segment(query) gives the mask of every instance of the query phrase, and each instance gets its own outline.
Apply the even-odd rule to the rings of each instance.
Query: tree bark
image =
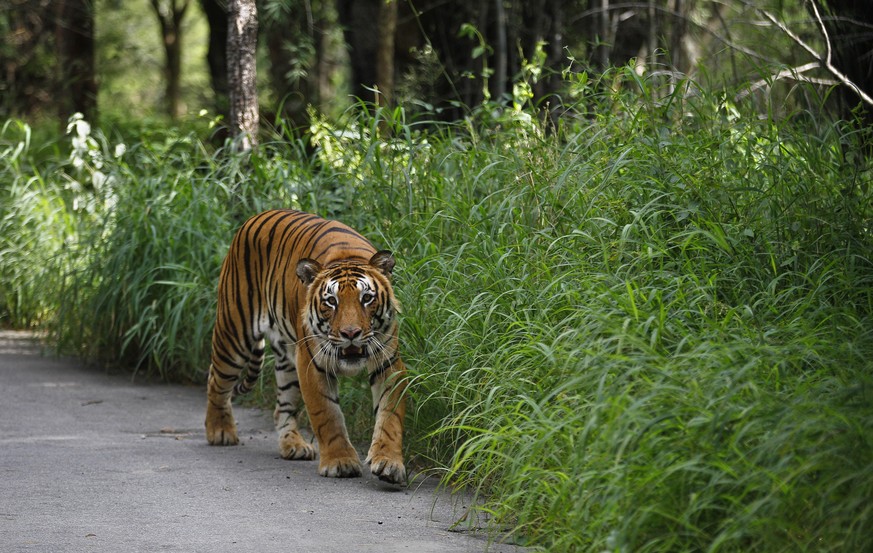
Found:
[[[610,57],[610,51],[612,47],[611,19],[609,9],[609,0],[601,0],[601,9],[599,21],[599,34],[600,48],[598,57],[602,69],[609,67]]]
[[[180,90],[181,73],[182,33],[181,25],[189,4],[188,0],[179,5],[177,0],[164,1],[158,0],[150,0],[160,25],[162,42],[165,54],[164,76],[165,80],[165,109],[170,118],[175,119],[179,116]]]
[[[64,121],[75,112],[81,112],[88,121],[97,118],[97,85],[95,73],[94,24],[93,2],[89,0],[59,0],[57,6],[56,45],[59,65],[59,93],[57,97],[60,118]]]
[[[383,0],[379,10],[377,55],[376,62],[376,83],[379,94],[377,98],[378,105],[387,106],[391,105],[394,95],[394,83],[395,69],[394,65],[395,51],[395,35],[397,23],[397,0]]]
[[[238,151],[247,151],[257,146],[259,118],[256,78],[257,14],[255,0],[229,0],[228,42],[228,76],[230,108],[230,116],[229,127]]]
[[[508,62],[509,56],[507,34],[507,27],[508,23],[503,0],[495,0],[495,27],[496,41],[495,52],[494,73],[489,83],[490,92],[492,99],[499,102],[508,85]]]
[[[337,11],[340,23],[343,27],[343,33],[348,46],[352,80],[351,85],[351,96],[366,100],[373,97],[370,91],[377,81],[376,68],[373,62],[379,49],[378,38],[372,31],[373,22],[378,20],[380,9],[380,0],[337,0]]]
[[[670,52],[672,60],[672,64],[675,69],[681,73],[689,73],[692,69],[688,62],[689,57],[686,53],[686,47],[685,45],[688,33],[688,23],[691,11],[694,7],[693,3],[686,0],[674,0],[674,11],[676,14],[673,19],[671,34]]]
[[[209,32],[207,60],[214,96],[214,103],[217,113],[229,119],[228,98],[228,88],[227,49],[229,24],[227,11],[225,6],[217,0],[201,0],[201,6],[206,16],[209,27]]]
[[[658,69],[657,64],[658,36],[658,24],[656,0],[649,0],[648,11],[648,35],[647,39],[648,43],[646,54],[648,58],[649,71],[653,73]]]

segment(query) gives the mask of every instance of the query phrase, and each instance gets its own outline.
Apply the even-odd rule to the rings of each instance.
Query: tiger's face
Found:
[[[297,274],[303,284],[307,286],[306,303],[302,313],[305,336],[317,367],[338,375],[353,376],[365,368],[371,369],[392,359],[397,350],[397,303],[391,287],[390,277],[395,262],[390,252],[382,251],[375,254],[368,263],[343,262],[325,267],[310,259],[303,259],[298,263]]]

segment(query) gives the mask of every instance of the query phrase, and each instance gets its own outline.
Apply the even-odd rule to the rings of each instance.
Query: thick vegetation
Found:
[[[621,92],[598,92],[582,78],[566,94],[578,103],[560,118],[546,119],[517,107],[480,109],[461,124],[408,121],[402,111],[378,112],[375,118],[354,110],[339,125],[321,121],[313,126],[314,157],[302,142],[278,138],[247,158],[208,150],[194,132],[140,130],[135,141],[113,138],[76,120],[63,140],[34,139],[25,125],[10,121],[0,137],[0,313],[8,326],[46,325],[61,346],[91,358],[171,379],[204,381],[218,267],[237,224],[263,207],[294,206],[343,219],[398,255],[397,291],[404,307],[403,348],[413,379],[407,443],[413,461],[480,493],[480,509],[498,529],[550,551],[678,552],[870,551],[873,547],[873,434],[873,248],[870,163],[861,150],[866,138],[842,123],[825,123],[812,111],[777,120],[688,85],[666,93],[620,69],[607,77]],[[343,394],[361,431],[369,425],[365,383],[349,382]]]

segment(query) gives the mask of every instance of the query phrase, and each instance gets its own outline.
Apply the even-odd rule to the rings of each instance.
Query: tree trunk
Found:
[[[225,120],[229,119],[228,96],[228,72],[227,63],[228,59],[227,52],[229,23],[228,22],[228,14],[224,3],[217,0],[201,0],[201,5],[208,21],[209,29],[207,60],[214,96],[215,108],[218,114],[225,116]]]
[[[509,81],[508,74],[508,62],[509,56],[507,36],[507,27],[508,23],[503,0],[495,0],[495,32],[496,36],[495,59],[494,63],[495,67],[493,77],[489,84],[490,93],[493,100],[500,101]]]
[[[598,57],[602,69],[609,67],[610,57],[610,52],[612,45],[611,20],[609,10],[609,0],[601,0],[601,9],[599,21],[599,34],[600,48]]]
[[[238,151],[247,151],[257,146],[259,118],[256,78],[257,14],[255,0],[229,0],[228,47],[228,71],[230,110],[229,128]]]
[[[179,116],[180,84],[181,76],[181,57],[182,47],[181,43],[182,31],[181,26],[189,4],[188,0],[179,5],[176,0],[164,1],[150,0],[160,25],[162,41],[165,53],[165,65],[164,69],[165,87],[165,106],[166,112],[170,118],[175,119]]]
[[[0,7],[0,25],[4,25],[4,33],[0,35],[0,119],[18,115],[32,115],[48,105],[57,109],[58,96],[57,83],[59,73],[54,65],[49,66],[38,61],[42,56],[49,57],[57,54],[55,35],[57,19],[51,0],[21,0],[5,10]]]
[[[377,101],[379,105],[386,106],[391,105],[394,95],[394,80],[395,36],[397,21],[397,0],[384,0],[379,10],[377,55],[376,60],[376,83],[379,94]]]
[[[690,16],[690,11],[693,6],[688,2],[681,0],[674,0],[674,14],[671,35],[670,54],[672,58],[673,68],[681,73],[686,73],[690,72],[691,68],[688,63],[688,57],[685,53],[685,43],[688,32],[688,20]]]
[[[366,100],[373,97],[370,90],[376,83],[378,79],[374,62],[379,49],[378,38],[372,31],[373,22],[378,21],[379,17],[381,0],[337,0],[337,11],[345,39],[348,46],[351,72],[351,96]]]
[[[648,57],[649,71],[653,73],[658,70],[657,54],[658,46],[658,25],[656,0],[649,0],[648,11],[648,35],[647,39],[648,43],[646,56]]]
[[[97,115],[97,86],[95,74],[94,25],[93,1],[89,0],[59,0],[57,6],[56,44],[59,66],[59,93],[56,100],[62,122],[75,112],[81,112],[87,120],[94,120]]]

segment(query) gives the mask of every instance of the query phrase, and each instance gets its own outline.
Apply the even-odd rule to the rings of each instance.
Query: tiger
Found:
[[[298,210],[269,210],[249,218],[236,233],[221,267],[207,387],[206,438],[211,445],[236,445],[239,440],[232,409],[232,399],[253,389],[259,378],[267,339],[274,355],[277,398],[273,416],[282,458],[313,460],[317,449],[300,434],[298,417],[302,399],[317,445],[319,475],[327,477],[360,477],[363,469],[357,450],[351,445],[339,400],[338,377],[352,377],[366,369],[372,394],[375,424],[365,463],[375,477],[393,484],[405,484],[407,475],[401,452],[406,404],[406,369],[399,352],[398,302],[392,289],[393,253],[375,249],[367,239],[345,224]]]

